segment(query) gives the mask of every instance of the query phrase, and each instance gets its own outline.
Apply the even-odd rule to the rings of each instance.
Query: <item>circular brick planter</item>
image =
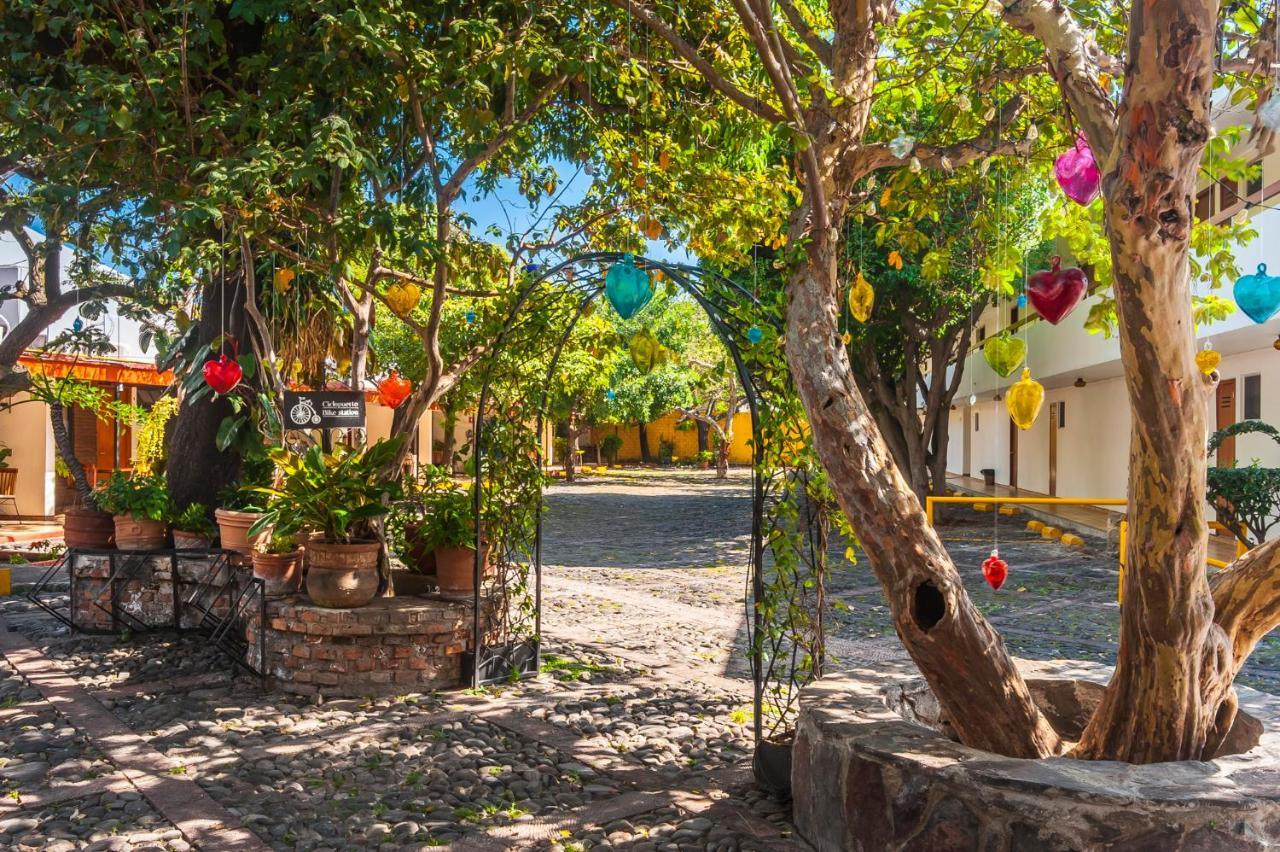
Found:
[[[1029,760],[1008,758],[962,746],[937,729],[938,706],[921,679],[876,684],[837,674],[802,691],[793,767],[794,821],[799,834],[820,850],[1075,850],[1079,849],[1206,850],[1261,850],[1280,841],[1280,735],[1263,731],[1261,722],[1242,713],[1215,761],[1137,765],[1064,759]],[[1083,680],[1028,680],[1038,701],[1059,732],[1074,740],[1103,687]]]
[[[418,598],[377,598],[363,608],[335,609],[314,605],[304,596],[292,596],[267,602],[266,671],[275,687],[290,693],[353,697],[455,688],[461,683],[463,653],[470,648],[472,621],[470,603]],[[249,663],[258,668],[258,628],[256,616],[251,616],[246,631]]]

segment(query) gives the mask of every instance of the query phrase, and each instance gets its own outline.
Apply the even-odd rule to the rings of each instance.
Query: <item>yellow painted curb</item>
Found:
[[[1082,547],[1084,544],[1084,540],[1078,535],[1071,533],[1064,533],[1060,540],[1062,544],[1074,547]]]
[[[1026,526],[1028,530],[1039,533],[1045,528],[1045,524],[1037,519],[1033,519],[1028,521]]]
[[[1063,531],[1058,528],[1050,526],[1045,526],[1041,532],[1042,537],[1049,539],[1061,539],[1063,535]]]
[[[1021,510],[1015,506],[1001,506],[998,512],[1002,515],[1012,517],[1021,514]]]
[[[991,504],[987,503],[974,503],[972,507],[974,511],[985,512],[991,510]]]
[[[11,594],[11,572],[9,567],[0,567],[0,596],[7,596]]]

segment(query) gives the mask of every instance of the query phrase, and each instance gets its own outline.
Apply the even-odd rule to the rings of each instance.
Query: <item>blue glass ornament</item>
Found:
[[[617,395],[615,390],[609,389],[606,393],[606,398],[610,401],[615,401]]]
[[[475,311],[468,311],[465,315],[466,322],[469,324],[474,324],[477,317]]]
[[[541,265],[534,263],[525,264],[524,271],[529,274],[533,274],[539,271]]]
[[[1027,298],[1025,293],[1019,293],[1017,300],[1017,306],[1020,310],[1027,308]]]
[[[754,345],[758,344],[762,341],[764,334],[762,330],[757,326],[754,325],[749,328],[746,335],[750,343]]]
[[[83,331],[84,323],[82,319],[77,317],[73,322],[72,326],[73,330],[78,333]]]
[[[1233,295],[1237,304],[1255,323],[1262,324],[1268,321],[1280,308],[1280,277],[1267,275],[1266,263],[1259,263],[1256,273],[1242,276],[1234,285]]]
[[[606,297],[622,319],[630,319],[651,300],[652,294],[648,275],[636,266],[632,254],[623,254],[622,259],[611,266],[606,274],[605,289]]]

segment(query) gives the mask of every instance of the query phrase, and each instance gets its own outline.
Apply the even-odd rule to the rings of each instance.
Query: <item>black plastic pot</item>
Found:
[[[979,470],[984,480],[984,484],[989,487],[994,486],[995,484],[995,476],[996,472],[995,469],[987,468]]]
[[[761,740],[756,746],[753,759],[753,774],[759,786],[778,799],[787,800],[791,795],[791,778],[793,735],[788,733],[784,737]]]

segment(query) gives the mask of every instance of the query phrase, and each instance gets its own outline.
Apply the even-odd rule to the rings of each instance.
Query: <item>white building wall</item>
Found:
[[[32,402],[27,394],[17,394],[0,407],[0,442],[14,451],[7,461],[9,465],[18,469],[16,484],[16,497],[21,515],[46,517],[54,514],[55,475],[54,468],[54,445],[47,406],[40,402]],[[6,504],[0,511],[8,513],[13,509]]]

